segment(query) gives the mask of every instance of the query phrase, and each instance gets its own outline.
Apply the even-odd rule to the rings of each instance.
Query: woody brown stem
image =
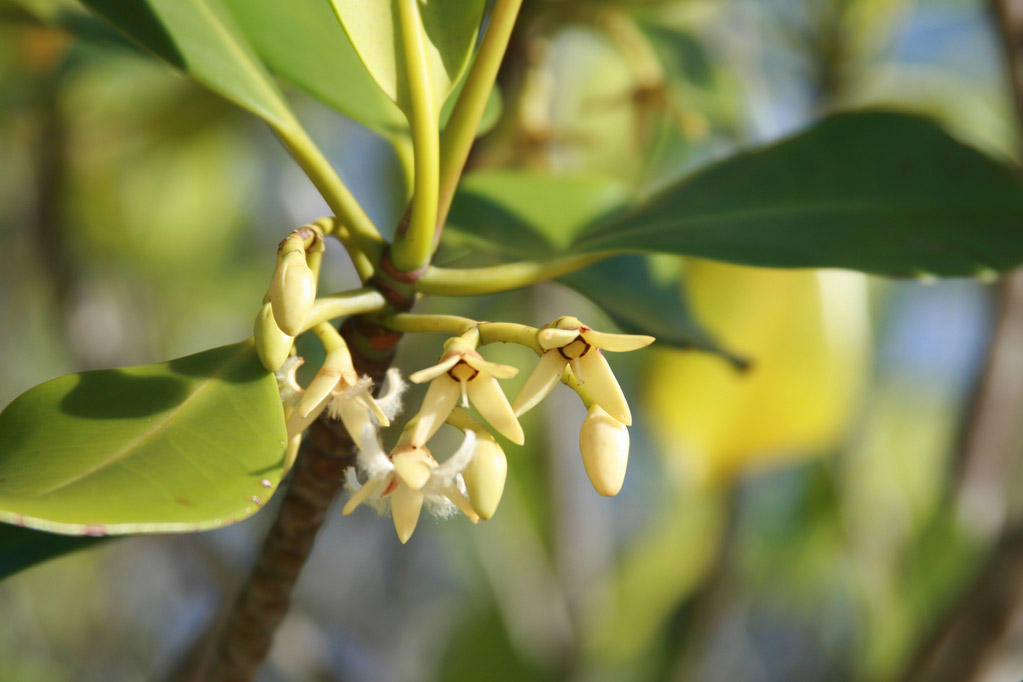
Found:
[[[341,423],[321,418],[312,425],[293,468],[292,477],[275,521],[266,538],[254,569],[238,596],[234,606],[218,636],[211,665],[202,679],[219,682],[247,682],[253,679],[270,650],[275,632],[287,613],[291,594],[333,500],[343,487],[346,469],[354,464],[355,447]],[[401,335],[381,328],[359,318],[350,318],[342,327],[341,332],[352,352],[355,366],[360,375],[369,375],[378,386],[393,358],[394,348]]]
[[[961,515],[977,530],[998,540],[970,585],[951,604],[912,657],[900,679],[904,682],[967,682],[978,679],[997,650],[1023,600],[1023,521],[1011,508],[1006,482],[1013,459],[1018,456],[1023,430],[1019,419],[1023,403],[1023,274],[1020,270],[1005,277],[999,285],[999,313],[985,372],[981,380],[964,437],[957,500]],[[991,0],[990,4],[1002,42],[1018,124],[1018,132],[1023,132],[1023,0]]]

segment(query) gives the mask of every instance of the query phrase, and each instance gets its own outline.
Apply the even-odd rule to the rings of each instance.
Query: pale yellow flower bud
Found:
[[[495,512],[502,496],[507,474],[507,459],[503,450],[498,443],[487,435],[481,435],[477,442],[473,457],[462,473],[463,479],[473,508],[482,519],[490,519]]]
[[[580,448],[585,468],[593,486],[599,494],[610,497],[616,495],[623,485],[627,467],[629,444],[629,435],[626,425],[611,416],[598,405],[592,405],[580,431]]]
[[[316,276],[306,262],[305,252],[298,250],[292,250],[283,254],[279,261],[272,280],[269,293],[274,317],[282,331],[293,336],[300,332],[315,301],[316,293]]]
[[[281,330],[274,318],[270,302],[263,304],[256,318],[254,325],[254,338],[256,350],[261,362],[266,369],[275,373],[284,363],[288,356],[294,343],[294,338]]]

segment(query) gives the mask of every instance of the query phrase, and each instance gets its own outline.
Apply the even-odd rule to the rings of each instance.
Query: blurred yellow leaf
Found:
[[[684,277],[693,313],[725,346],[751,359],[753,368],[741,374],[719,358],[692,352],[660,351],[645,379],[646,414],[671,470],[699,486],[726,482],[747,469],[766,466],[824,450],[833,445],[843,432],[864,374],[867,344],[866,280],[861,274],[840,271],[770,270],[694,260],[688,264]]]

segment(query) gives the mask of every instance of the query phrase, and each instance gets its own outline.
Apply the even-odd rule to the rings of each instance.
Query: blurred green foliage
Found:
[[[476,528],[462,521],[427,524],[401,549],[388,525],[366,513],[327,524],[261,680],[806,680],[894,680],[985,555],[987,539],[953,503],[959,444],[991,322],[989,287],[967,280],[930,285],[871,281],[868,317],[844,339],[865,350],[856,360],[832,355],[813,372],[804,355],[784,360],[802,370],[800,400],[815,407],[848,393],[810,437],[758,441],[758,422],[781,427],[808,415],[796,406],[784,417],[793,374],[782,372],[754,390],[721,359],[708,354],[614,359],[637,413],[629,477],[618,499],[597,499],[585,479],[574,438],[582,408],[559,400],[523,419],[531,445],[509,456],[509,487],[496,518]],[[83,369],[159,361],[246,337],[280,236],[325,211],[264,127],[157,63],[71,3],[6,1],[0,11],[0,404],[52,376]],[[874,104],[927,113],[972,145],[1010,156],[1013,125],[994,37],[980,3],[927,0],[605,0],[526,3],[502,81],[504,114],[471,158],[477,183],[498,166],[586,176],[626,194],[645,195],[743,144],[771,140],[831,111]],[[0,584],[0,680],[171,680],[177,663],[201,640],[207,623],[240,580],[267,520],[262,513],[250,522],[205,536],[131,539],[56,560]],[[570,311],[600,329],[614,324],[573,290],[553,283],[533,292],[428,302],[429,310],[492,319],[547,320]],[[288,94],[343,170],[393,180],[400,165],[381,139],[288,89]],[[713,396],[743,391],[716,438],[731,437],[726,464],[703,478],[690,465],[709,461],[660,424],[711,424],[696,411],[726,410]],[[698,320],[753,363],[775,362],[749,331],[693,290],[687,299]],[[815,304],[725,277],[711,293],[755,312],[771,305],[772,320]],[[401,348],[400,366],[415,369],[435,362],[437,348],[424,342]],[[391,215],[407,193],[404,186],[385,197],[363,189],[359,197],[380,214]],[[704,265],[670,259],[649,268],[690,282]],[[838,318],[858,303],[838,300],[817,313]],[[522,364],[518,349],[496,349],[490,359]],[[823,322],[809,333],[828,341]]]

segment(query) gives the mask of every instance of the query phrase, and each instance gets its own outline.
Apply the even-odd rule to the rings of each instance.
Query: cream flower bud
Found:
[[[603,496],[615,496],[620,490],[624,481],[628,459],[629,441],[628,429],[622,422],[612,417],[598,405],[592,405],[589,410],[580,431],[580,449],[586,471],[596,491]]]
[[[280,329],[273,316],[271,303],[267,302],[261,307],[254,324],[254,339],[256,350],[262,364],[268,371],[275,372],[283,365],[289,354],[294,343],[294,337],[287,334]]]
[[[502,496],[507,476],[507,460],[503,448],[487,434],[479,436],[472,459],[462,472],[463,479],[473,508],[481,519],[490,519],[495,512]]]
[[[307,264],[304,250],[296,250],[285,251],[280,259],[274,273],[269,292],[274,317],[281,330],[293,336],[300,332],[315,301],[316,293],[316,276]]]

